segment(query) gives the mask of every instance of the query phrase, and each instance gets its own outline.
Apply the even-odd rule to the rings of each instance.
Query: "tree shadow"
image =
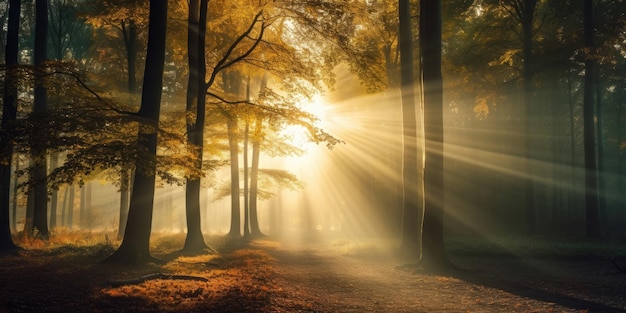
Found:
[[[480,268],[457,267],[446,272],[445,274],[460,280],[473,284],[495,289],[526,298],[548,303],[552,303],[584,312],[626,312],[626,309],[600,302],[599,298],[608,296],[608,292],[616,296],[626,294],[626,285],[613,285],[610,280],[604,283],[602,275],[596,275],[592,278],[588,276],[586,280],[596,280],[593,284],[580,281],[579,277],[557,274],[545,268],[541,268],[541,263],[547,260],[522,258],[513,256],[490,256],[482,259],[489,261]],[[564,267],[573,266],[571,260],[550,260],[555,264],[560,264]],[[517,264],[519,266],[498,266],[497,263]],[[583,260],[577,260],[578,264],[587,262]]]

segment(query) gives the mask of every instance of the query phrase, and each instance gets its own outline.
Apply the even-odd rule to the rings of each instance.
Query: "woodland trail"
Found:
[[[21,250],[18,254],[0,256],[0,312],[259,312],[626,312],[626,273],[617,273],[615,266],[605,259],[591,256],[566,258],[549,256],[522,258],[509,255],[451,254],[451,260],[461,269],[441,276],[395,269],[399,262],[383,250],[368,246],[356,249],[333,245],[308,245],[286,246],[269,240],[245,243],[222,250],[220,254],[206,254],[195,256],[181,256],[173,247],[179,246],[178,239],[154,250],[156,255],[168,262],[137,267],[107,265],[98,263],[115,249],[111,245],[67,246]],[[127,285],[111,284],[126,280],[130,281]],[[136,280],[147,275],[156,279]]]

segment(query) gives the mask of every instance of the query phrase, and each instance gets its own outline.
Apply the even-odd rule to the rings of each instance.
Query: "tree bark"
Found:
[[[36,69],[38,72],[36,76],[36,83],[34,91],[34,102],[33,113],[38,114],[43,114],[47,109],[47,92],[43,80],[43,76],[45,72],[44,64],[47,58],[48,17],[48,0],[35,0],[36,8],[34,60]],[[34,161],[31,177],[35,185],[33,189],[34,194],[33,223],[33,228],[37,230],[37,234],[46,240],[49,236],[48,225],[48,200],[46,176],[47,176],[46,149],[33,149],[31,153]]]
[[[8,131],[12,127],[16,120],[17,108],[17,89],[16,68],[18,64],[18,44],[21,4],[21,0],[10,0],[9,7],[7,29],[7,39],[5,53],[5,60],[6,68],[3,101],[3,112],[0,126],[1,128],[0,147],[2,147],[0,165],[0,204],[0,252],[15,250],[17,248],[12,239],[11,234],[10,210],[11,182],[11,174],[13,158],[13,144]]]
[[[137,92],[136,66],[138,49],[137,46],[137,27],[134,19],[130,18],[128,22],[128,26],[123,20],[121,25],[126,51],[127,64],[128,70],[127,75],[128,85],[128,89],[129,93],[133,94]]]
[[[593,0],[584,0],[584,46],[588,54],[585,61],[583,112],[584,133],[585,181],[586,235],[589,239],[596,239],[600,238],[599,208],[598,199],[598,186],[596,148],[595,119],[596,115],[594,101],[594,77],[595,73],[594,48]]]
[[[187,94],[187,111],[190,117],[187,124],[188,142],[196,151],[198,160],[195,165],[198,170],[202,172],[202,164],[204,141],[204,134],[206,107],[206,89],[205,85],[206,63],[204,54],[208,0],[191,0],[189,7],[188,40],[188,61],[190,70]],[[197,253],[208,247],[204,240],[201,229],[200,199],[201,183],[201,177],[187,178],[186,185],[186,214],[187,234],[183,250],[187,253]]]
[[[258,218],[257,197],[258,199],[258,175],[259,171],[260,149],[263,133],[262,135],[263,119],[258,114],[255,118],[255,125],[254,134],[252,140],[252,156],[250,174],[249,206],[250,210],[250,229],[252,237],[256,238],[264,236],[260,229]],[[268,76],[264,75],[261,82],[260,93],[264,92],[267,87]]]
[[[155,260],[150,253],[149,248],[154,201],[156,160],[157,136],[156,130],[159,122],[165,52],[165,41],[167,17],[167,1],[157,0],[150,0],[150,6],[148,42],[141,107],[137,115],[149,124],[152,129],[141,127],[138,136],[138,142],[146,148],[155,159],[149,160],[137,160],[130,203],[127,225],[124,237],[120,246],[115,253],[105,260],[109,262],[127,264],[140,264]]]
[[[441,53],[442,49],[441,42],[441,1],[420,0],[420,37],[422,81],[422,92],[424,104],[424,130],[425,154],[424,177],[424,208],[421,267],[429,270],[447,269],[451,265],[445,253],[443,233],[444,207],[444,149],[443,104],[443,84],[441,70]]]
[[[227,123],[230,152],[231,183],[231,222],[230,226],[229,237],[233,237],[237,238],[241,236],[240,227],[241,219],[240,204],[239,168],[238,161],[239,154],[238,143],[237,116],[229,116]]]
[[[120,170],[120,207],[118,229],[118,239],[122,239],[124,235],[127,222],[128,212],[129,206],[130,184],[131,171],[125,167]]]
[[[403,206],[401,245],[400,249],[405,256],[415,260],[419,259],[421,247],[421,224],[422,214],[420,210],[419,189],[420,188],[418,170],[417,124],[415,102],[414,74],[412,36],[412,31],[409,0],[399,0],[399,40],[401,60],[401,105],[403,120],[403,153],[402,166]]]
[[[255,133],[252,140],[252,155],[250,175],[249,203],[250,211],[250,228],[252,238],[257,238],[263,236],[259,226],[257,202],[258,192],[258,176],[259,170],[260,150],[262,122],[261,118],[257,117],[255,124]]]

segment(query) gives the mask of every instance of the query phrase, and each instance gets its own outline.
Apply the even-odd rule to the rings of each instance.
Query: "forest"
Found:
[[[257,0],[149,0],[8,0],[0,3],[0,66],[2,110],[0,132],[0,312],[432,312],[626,312],[626,193],[626,2],[622,0]]]

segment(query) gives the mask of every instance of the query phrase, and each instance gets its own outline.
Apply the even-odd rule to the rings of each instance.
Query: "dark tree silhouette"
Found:
[[[35,23],[35,35],[34,58],[35,66],[37,71],[35,88],[34,93],[34,101],[33,114],[37,116],[44,114],[47,109],[47,91],[44,83],[45,63],[47,56],[48,20],[48,0],[36,0]],[[32,159],[34,163],[31,172],[31,182],[34,184],[30,191],[34,193],[33,202],[33,228],[37,229],[38,235],[45,239],[49,236],[47,211],[48,198],[46,178],[47,174],[46,153],[46,149],[34,144],[31,148]],[[33,233],[30,229],[26,232]]]
[[[10,129],[16,120],[17,108],[17,92],[16,71],[18,63],[18,44],[21,4],[21,0],[11,0],[9,4],[9,13],[7,28],[7,39],[5,53],[5,59],[6,69],[4,86],[3,105],[3,112],[0,133],[0,147],[2,147],[0,153],[0,227],[0,251],[8,251],[17,249],[11,237],[10,220],[10,206],[9,206],[11,190],[10,186],[13,155],[13,144],[11,138],[9,137]]]
[[[595,86],[594,77],[595,73],[594,48],[593,4],[592,0],[585,0],[583,4],[584,8],[583,12],[584,16],[584,46],[586,51],[589,55],[586,56],[585,63],[583,116],[584,122],[584,138],[585,180],[586,236],[591,239],[596,239],[600,238],[598,187],[596,144],[596,134],[595,130],[596,126],[596,112],[594,99],[595,93]]]
[[[444,138],[443,115],[443,86],[441,70],[441,53],[442,49],[441,40],[442,29],[441,10],[441,1],[420,0],[420,37],[422,84],[422,90],[424,105],[424,138],[425,146],[424,183],[424,208],[422,250],[421,266],[428,270],[435,270],[448,267],[450,264],[445,253],[443,235],[444,203],[444,154],[443,143]]]
[[[191,0],[189,4],[188,39],[188,59],[190,72],[189,77],[187,95],[187,113],[196,119],[188,118],[187,128],[188,141],[197,151],[197,161],[196,166],[201,172],[204,141],[204,132],[206,108],[206,99],[205,78],[206,74],[205,45],[207,10],[208,0]],[[186,180],[186,211],[187,233],[183,251],[190,253],[195,253],[207,248],[201,230],[200,197],[201,177],[193,177]]]
[[[106,260],[108,262],[128,264],[137,264],[154,261],[149,249],[149,244],[154,204],[157,138],[157,129],[160,113],[160,105],[162,93],[162,83],[165,55],[165,41],[167,17],[167,1],[157,0],[150,0],[148,43],[142,95],[141,107],[137,116],[148,125],[141,127],[138,136],[138,142],[155,158],[151,160],[137,160],[128,216],[126,230],[121,244],[117,251]]]

